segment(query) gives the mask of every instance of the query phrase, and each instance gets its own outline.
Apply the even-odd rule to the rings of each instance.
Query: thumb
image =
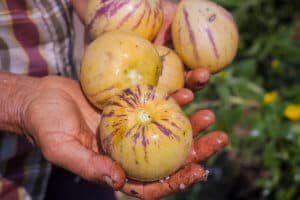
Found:
[[[55,133],[51,134],[52,141],[41,147],[44,155],[50,162],[74,173],[89,181],[106,183],[112,187],[116,190],[121,189],[125,182],[125,174],[121,167],[114,161],[110,158],[104,155],[99,154],[84,146],[77,140],[67,134],[57,134],[57,138]]]
[[[90,161],[87,161],[90,167],[87,169],[86,174],[82,174],[88,178],[86,179],[94,180],[108,184],[116,190],[118,190],[122,188],[125,183],[125,174],[121,167],[114,161],[108,157],[103,155],[97,155],[90,155],[92,156]]]

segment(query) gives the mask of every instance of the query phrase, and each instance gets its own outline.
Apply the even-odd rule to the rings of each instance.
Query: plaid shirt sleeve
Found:
[[[26,74],[32,76],[44,76],[49,74],[53,74],[76,78],[76,70],[73,61],[73,49],[72,14],[69,0],[0,0],[0,69],[19,74]],[[50,164],[44,160],[39,149],[31,145],[23,138],[10,134],[0,133],[0,199],[9,200],[42,200],[44,195],[51,168]]]

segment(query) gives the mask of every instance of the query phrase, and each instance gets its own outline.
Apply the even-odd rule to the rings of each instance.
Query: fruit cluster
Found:
[[[84,93],[93,105],[102,110],[102,118],[98,135],[101,142],[102,149],[122,166],[129,178],[142,181],[151,181],[160,179],[173,173],[181,166],[188,155],[192,144],[192,130],[190,122],[181,109],[169,94],[184,86],[184,68],[194,69],[199,68],[209,69],[213,73],[219,71],[228,65],[235,56],[238,43],[238,32],[234,21],[230,13],[223,8],[208,0],[182,0],[177,6],[172,23],[172,38],[174,49],[164,46],[153,45],[153,40],[159,31],[163,21],[163,11],[160,0],[89,0],[85,19],[86,29],[92,41],[88,46],[82,59],[80,73],[80,80]]]

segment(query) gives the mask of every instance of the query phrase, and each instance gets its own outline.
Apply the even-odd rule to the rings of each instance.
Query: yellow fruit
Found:
[[[234,20],[230,13],[223,8],[212,1],[204,0],[183,0],[178,4],[172,24],[172,37],[174,45],[176,51],[183,61],[186,66],[192,69],[200,68],[207,68],[213,73],[221,70],[229,64],[231,63],[236,54],[238,45],[238,31]]]
[[[94,39],[98,36],[107,31],[120,30],[132,31],[150,40],[154,38],[160,29],[162,22],[163,18],[163,14],[160,0],[122,0],[124,1],[116,0],[89,0],[88,2],[86,14],[85,19],[86,26],[89,33],[92,39]]]
[[[161,60],[154,46],[147,40],[131,32],[119,31],[112,31],[104,34],[92,42],[87,48],[84,54],[81,62],[80,79],[83,91],[92,104],[101,109],[102,109],[107,100],[113,95],[123,89],[134,85],[141,84],[157,85],[158,79],[161,72]]]
[[[161,58],[162,64],[162,73],[159,79],[158,83],[158,87],[164,89],[167,93],[171,93],[183,87],[184,85],[184,67],[182,62],[178,56],[173,50],[169,48],[164,46],[158,45],[159,46],[155,46],[157,51]]]
[[[100,131],[98,135],[101,139],[102,149],[122,166],[129,178],[142,181],[153,181],[168,176],[181,167],[184,161],[189,154],[192,142],[192,130],[190,122],[176,102],[168,95],[161,90],[152,86],[143,85],[139,85],[123,90],[123,92],[111,98],[104,109],[100,126]]]

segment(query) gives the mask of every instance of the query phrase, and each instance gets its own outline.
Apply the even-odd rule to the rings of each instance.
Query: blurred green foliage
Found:
[[[194,184],[190,189],[165,199],[172,200],[221,199],[274,199],[279,200],[300,199],[300,123],[299,119],[300,109],[300,0],[217,0],[216,2],[231,11],[238,25],[240,36],[240,43],[237,56],[232,64],[225,70],[213,76],[207,86],[196,94],[196,100],[184,108],[188,114],[200,108],[210,108],[216,113],[216,123],[202,134],[214,130],[225,130],[230,136],[230,145],[202,164],[210,170],[211,174],[207,182]],[[291,108],[289,114],[285,114],[291,104],[299,105]]]

